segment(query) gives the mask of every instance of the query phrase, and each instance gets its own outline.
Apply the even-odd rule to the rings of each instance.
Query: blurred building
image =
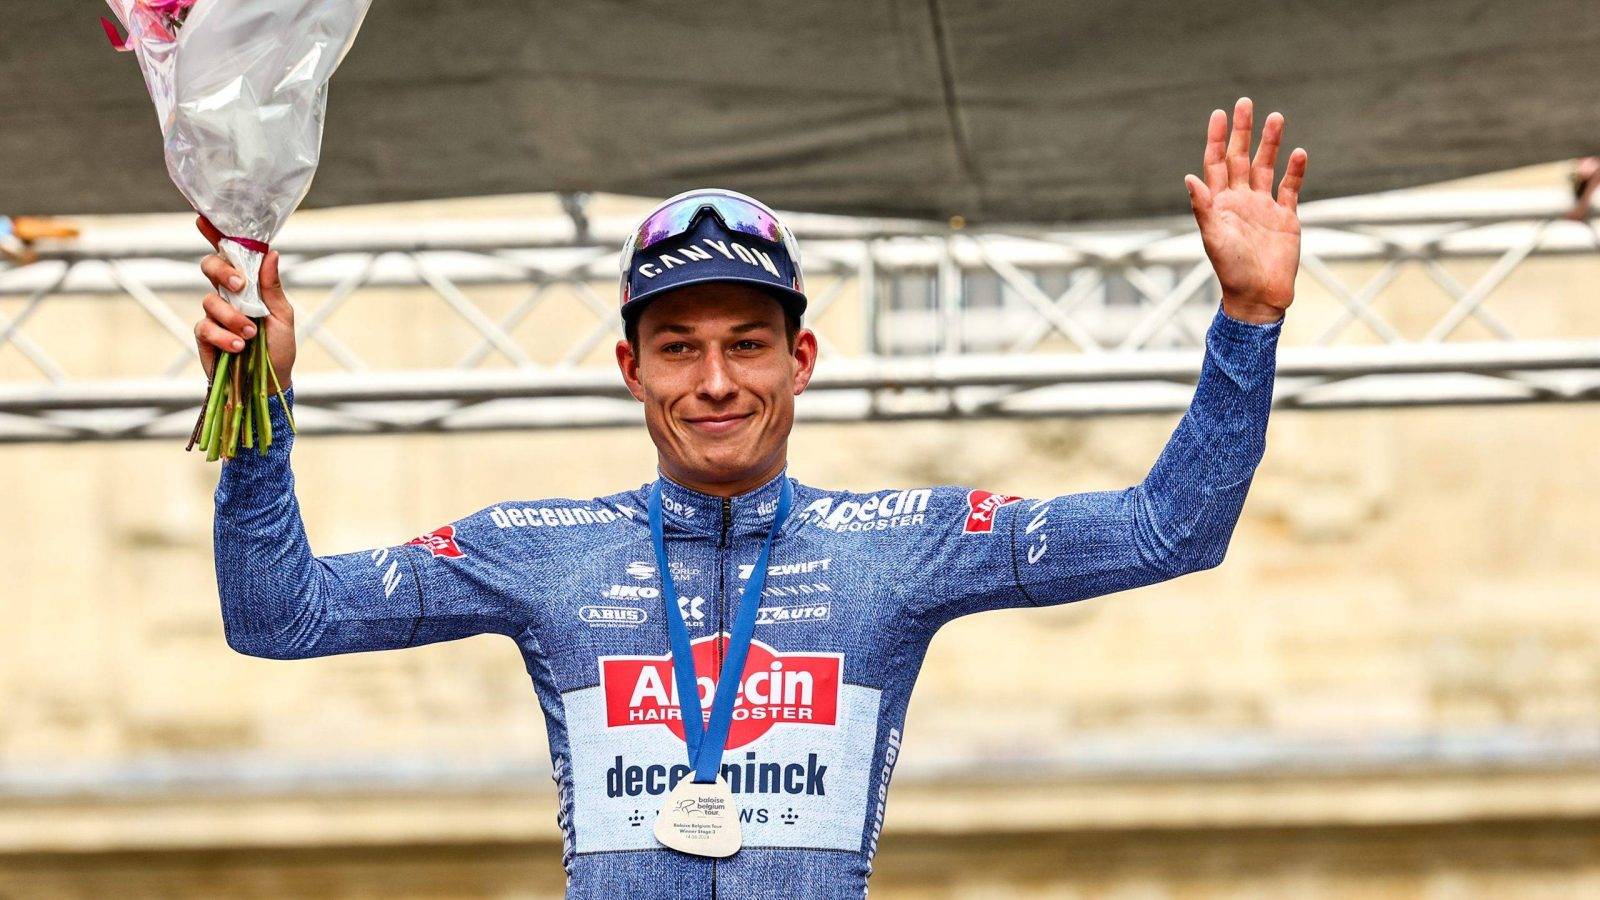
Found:
[[[1265,457],[1224,565],[1153,587],[1058,608],[994,613],[955,621],[934,642],[912,708],[872,883],[874,897],[1567,897],[1600,895],[1600,552],[1592,521],[1600,498],[1600,412],[1592,403],[1274,413]],[[562,891],[555,803],[538,707],[515,648],[490,636],[397,652],[282,663],[238,657],[223,642],[211,563],[211,494],[217,470],[177,442],[0,445],[0,502],[14,527],[0,630],[0,896],[258,896],[549,897]],[[454,435],[302,437],[294,452],[299,495],[314,551],[329,554],[393,544],[502,499],[603,494],[650,479],[655,458],[642,428]],[[793,472],[812,484],[863,489],[956,482],[1030,497],[1123,487],[1141,480],[1177,421],[1176,414],[1020,422],[799,424],[792,447]],[[40,311],[27,330],[72,347],[74,372],[116,374],[163,344],[140,311],[87,298]],[[340,310],[341,335],[371,360],[422,359],[437,341],[469,349],[475,336],[434,317],[412,293],[372,291]],[[1497,301],[1563,335],[1600,335],[1600,255],[1532,261]],[[360,225],[386,217],[521,212],[549,201],[506,199],[308,214]],[[1446,300],[1422,278],[1402,277],[1377,303],[1401,330],[1435,318]],[[1285,346],[1310,332],[1321,289],[1307,281],[1285,328]],[[574,323],[531,317],[514,335],[530,353]],[[0,380],[30,377],[10,346],[0,349]],[[1509,186],[1555,175],[1546,167],[1481,183]],[[299,372],[331,365],[322,347],[305,345]],[[198,315],[198,298],[168,297],[184,320]]]

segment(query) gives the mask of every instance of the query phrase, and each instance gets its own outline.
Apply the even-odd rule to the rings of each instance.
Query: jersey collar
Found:
[[[658,471],[658,479],[662,485],[663,507],[663,524],[667,529],[719,537],[723,528],[724,498],[706,494],[684,487]],[[782,481],[788,476],[786,466],[779,474],[764,484],[750,491],[728,498],[729,535],[764,534],[771,524],[781,492]]]

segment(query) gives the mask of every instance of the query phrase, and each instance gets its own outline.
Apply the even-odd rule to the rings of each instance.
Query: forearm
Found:
[[[1277,344],[1283,317],[1260,324],[1234,320],[1231,309],[1219,308],[1206,335],[1206,353],[1191,404],[1148,475],[1136,490],[1134,512],[1144,520],[1137,532],[1151,542],[1150,551],[1168,558],[1179,572],[1207,568],[1219,564],[1242,508],[1250,480],[1265,451],[1265,436],[1275,377]]]
[[[289,459],[294,439],[278,397],[268,398],[274,439],[265,458],[248,448],[224,464],[215,495],[214,551],[218,591],[228,644],[240,653],[271,658],[295,658],[405,646],[414,632],[420,607],[417,581],[410,562],[398,548],[317,558],[311,552],[295,493]],[[285,392],[293,406],[293,390]]]

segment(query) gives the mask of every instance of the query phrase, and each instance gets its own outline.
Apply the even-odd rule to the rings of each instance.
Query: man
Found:
[[[1250,159],[1252,105],[1241,98],[1230,129],[1221,109],[1211,114],[1202,178],[1185,178],[1204,244],[1223,288],[1192,403],[1144,482],[1126,489],[1031,500],[956,487],[852,493],[804,486],[784,476],[794,397],[805,389],[817,358],[816,336],[797,324],[805,303],[796,244],[766,207],[728,191],[690,192],[659,206],[625,247],[618,365],[659,453],[657,481],[603,498],[504,501],[398,546],[313,558],[292,489],[289,431],[278,403],[270,455],[243,454],[226,463],[216,493],[217,576],[228,643],[243,654],[282,659],[405,647],[495,631],[519,643],[548,725],[570,897],[838,897],[864,894],[913,682],[933,633],[952,618],[983,610],[1063,603],[1142,586],[1220,564],[1264,445],[1282,318],[1292,299],[1300,245],[1296,206],[1307,155],[1295,149],[1275,198],[1270,191],[1284,118],[1268,116],[1258,152]],[[270,255],[261,272],[272,349],[292,407],[293,318]],[[197,332],[206,364],[247,332],[245,319],[213,293]],[[214,255],[202,267],[215,284],[238,276]]]

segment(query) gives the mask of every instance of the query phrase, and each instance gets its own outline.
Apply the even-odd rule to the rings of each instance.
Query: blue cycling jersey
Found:
[[[359,552],[313,557],[295,498],[289,459],[293,441],[280,403],[272,403],[274,442],[266,458],[247,451],[224,465],[215,496],[216,571],[228,644],[243,654],[284,659],[407,647],[486,633],[501,633],[518,642],[547,724],[570,897],[861,897],[865,892],[912,686],[931,638],[946,621],[977,611],[1064,603],[1159,582],[1220,564],[1264,448],[1281,321],[1257,325],[1230,318],[1219,308],[1207,332],[1204,360],[1191,404],[1143,483],[1120,490],[1028,499],[959,487],[845,493],[794,483],[794,507],[778,534],[721,771],[740,808],[744,845],[730,858],[714,860],[663,848],[653,839],[653,818],[670,788],[689,772],[656,567],[646,517],[649,485],[599,498],[516,500],[482,509],[403,544]],[[667,550],[705,699],[712,695],[734,609],[775,511],[781,482],[730,498],[703,495],[662,478]]]

